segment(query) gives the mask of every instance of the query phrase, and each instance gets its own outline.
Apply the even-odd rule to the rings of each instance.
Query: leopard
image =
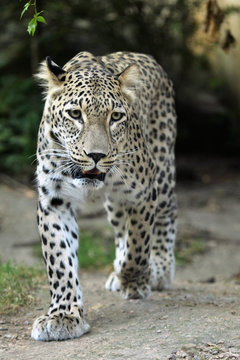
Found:
[[[113,271],[109,276],[105,286],[107,290],[120,292],[125,299],[144,299],[149,297],[151,291],[160,291],[168,288],[173,280],[175,271],[174,246],[177,228],[177,209],[175,165],[176,122],[175,95],[173,84],[164,70],[152,56],[139,53],[121,51],[102,56],[96,56],[89,52],[81,51],[61,68],[48,56],[42,63],[36,76],[43,88],[45,102],[42,119],[39,126],[37,150],[37,166],[36,173],[38,193],[37,221],[41,240],[43,257],[46,267],[50,289],[51,302],[48,312],[34,320],[31,335],[33,339],[43,341],[63,340],[77,338],[88,332],[90,328],[86,318],[79,278],[78,259],[78,241],[79,237],[78,216],[89,206],[95,209],[98,203],[105,207],[108,220],[113,228],[115,243],[116,255],[113,265]]]

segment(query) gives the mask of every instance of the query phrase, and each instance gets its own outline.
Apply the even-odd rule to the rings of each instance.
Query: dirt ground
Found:
[[[91,326],[91,332],[79,339],[46,343],[33,341],[30,337],[31,326],[34,318],[46,311],[49,300],[48,288],[47,284],[38,290],[39,302],[35,308],[25,308],[15,315],[0,317],[0,360],[57,359],[118,360],[161,360],[192,359],[197,360],[240,359],[240,222],[240,176],[211,183],[207,177],[203,179],[205,184],[186,184],[178,187],[179,211],[179,237],[190,237],[206,240],[208,252],[194,256],[192,263],[177,268],[174,284],[170,290],[159,293],[154,292],[148,300],[123,300],[119,294],[107,292],[103,287],[107,274],[103,272],[90,272],[82,271],[80,275],[87,314],[87,319]],[[1,260],[11,259],[17,262],[30,265],[42,262],[33,256],[31,244],[38,238],[35,217],[36,196],[34,191],[24,186],[19,187],[8,181],[3,181],[0,186],[0,238]],[[88,224],[84,221],[85,226],[93,226],[93,220]],[[101,218],[94,226],[102,222]]]

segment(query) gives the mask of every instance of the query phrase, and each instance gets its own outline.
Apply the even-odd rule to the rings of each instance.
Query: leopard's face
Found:
[[[124,92],[123,85],[120,78],[104,71],[91,71],[79,70],[74,72],[65,72],[61,86],[55,87],[49,92],[48,101],[49,137],[60,153],[62,150],[62,158],[63,162],[62,169],[71,173],[72,178],[80,185],[94,185],[94,187],[102,186],[106,174],[113,172],[118,167],[121,156],[123,152],[123,146],[126,142],[128,125],[131,117],[132,106],[131,89],[127,97]]]

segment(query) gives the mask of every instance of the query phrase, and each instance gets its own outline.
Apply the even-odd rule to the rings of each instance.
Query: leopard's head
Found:
[[[46,58],[37,77],[42,80],[45,86],[46,101],[44,113],[47,135],[53,149],[63,149],[63,159],[66,165],[66,169],[71,172],[72,178],[84,180],[79,182],[80,185],[87,185],[95,180],[94,184],[103,183],[106,174],[113,172],[119,167],[124,153],[128,152],[126,139],[130,120],[132,115],[133,105],[136,100],[139,80],[139,66],[131,63],[122,73],[116,75],[101,64],[98,63],[94,57],[88,61],[82,61],[76,57],[62,68],[53,62],[50,57]]]

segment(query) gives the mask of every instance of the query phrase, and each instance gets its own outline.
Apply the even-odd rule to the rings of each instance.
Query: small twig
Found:
[[[24,5],[20,18],[21,19],[23,15],[27,12],[30,7],[33,7],[34,9],[34,13],[33,17],[28,24],[27,31],[29,34],[30,35],[34,36],[37,26],[39,22],[47,24],[45,18],[41,15],[43,12],[43,10],[39,12],[37,10],[37,0],[30,0]]]

